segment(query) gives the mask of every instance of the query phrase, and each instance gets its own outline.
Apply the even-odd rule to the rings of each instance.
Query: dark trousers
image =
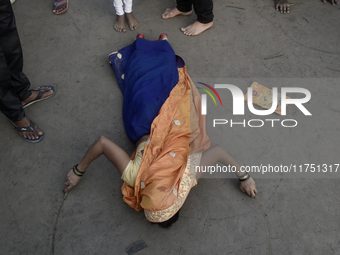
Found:
[[[31,93],[29,90],[30,84],[28,79],[22,71],[23,67],[23,56],[19,37],[17,32],[14,15],[10,1],[11,0],[0,0],[0,109],[3,114],[11,120],[16,121],[23,119],[25,115],[21,102],[29,97]]]
[[[197,16],[197,21],[198,21],[205,24],[213,21],[213,16],[214,18],[213,11],[213,1],[211,0],[177,0],[177,9],[182,12],[188,12],[192,10],[192,5],[194,6],[194,10]]]

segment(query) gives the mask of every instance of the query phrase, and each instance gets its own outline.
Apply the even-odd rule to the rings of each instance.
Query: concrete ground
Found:
[[[312,100],[305,106],[314,116],[305,116],[294,106],[288,109],[287,117],[272,114],[271,118],[296,119],[300,122],[296,128],[266,127],[257,129],[225,126],[212,127],[212,118],[232,119],[232,106],[230,93],[221,94],[224,107],[208,106],[207,128],[213,144],[221,144],[242,164],[250,165],[271,164],[339,164],[340,58],[339,5],[324,4],[318,0],[296,0],[290,14],[283,15],[275,12],[273,0],[214,1],[214,27],[197,37],[185,37],[178,29],[195,21],[195,15],[188,17],[177,17],[172,20],[161,20],[161,14],[164,9],[174,5],[174,1],[134,1],[134,13],[142,25],[137,31],[121,34],[113,30],[114,12],[112,1],[70,0],[68,13],[58,16],[52,14],[52,1],[34,0],[28,1],[18,0],[13,6],[24,54],[24,71],[31,81],[32,87],[48,84],[57,87],[57,96],[29,107],[25,113],[44,130],[46,138],[38,144],[27,144],[14,130],[4,116],[0,116],[1,143],[0,158],[0,254],[126,254],[126,247],[141,239],[149,246],[137,253],[146,254],[340,254],[340,223],[339,174],[325,175],[320,178],[310,174],[298,178],[273,175],[254,175],[258,190],[257,199],[251,199],[238,190],[237,180],[230,178],[201,179],[197,188],[193,189],[181,211],[180,219],[169,229],[163,229],[146,221],[143,213],[134,211],[123,202],[120,190],[122,183],[118,171],[103,157],[94,162],[78,185],[63,199],[63,184],[70,167],[79,161],[86,150],[99,136],[104,135],[115,141],[129,153],[133,152],[133,145],[126,136],[122,121],[122,96],[107,58],[108,54],[132,43],[138,32],[144,33],[147,39],[156,40],[161,33],[166,32],[175,51],[185,59],[189,74],[195,81],[229,83],[237,85],[244,91],[255,80],[269,87],[303,87],[311,90]],[[259,119],[247,111],[243,119]]]

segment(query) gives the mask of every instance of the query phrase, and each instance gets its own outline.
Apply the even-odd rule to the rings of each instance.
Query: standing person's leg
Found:
[[[187,13],[188,12],[192,11],[192,7],[194,0],[177,0],[176,3],[177,4],[176,8],[181,12]]]
[[[214,17],[213,12],[213,1],[211,0],[194,0],[193,2],[194,10],[197,16],[197,21],[199,21],[201,23],[206,24],[212,22]]]
[[[41,94],[38,98],[39,90],[29,91],[30,83],[27,77],[23,72],[23,57],[21,45],[15,22],[15,18],[13,13],[12,6],[5,1],[2,0],[0,10],[1,15],[0,20],[0,46],[2,50],[2,72],[6,73],[4,77],[1,80],[5,79],[10,86],[11,90],[16,97],[21,101],[22,105],[29,103],[33,101],[40,101],[34,99],[40,99],[44,98],[49,97],[53,94],[53,90],[49,86],[43,87],[39,87],[42,91],[46,91],[45,93],[41,92]]]
[[[127,21],[129,25],[130,30],[136,30],[140,25],[140,24],[137,19],[136,19],[132,13],[132,0],[124,0],[124,10],[126,17]]]
[[[119,32],[126,32],[125,23],[125,16],[123,4],[123,0],[113,0],[113,4],[115,8],[116,12],[116,20],[114,24],[114,29]]]
[[[40,91],[29,91],[30,83],[26,75],[22,72],[23,68],[23,57],[21,45],[15,22],[15,19],[11,5],[5,0],[2,0],[0,4],[0,45],[2,52],[2,65],[1,63],[2,75],[1,80],[4,81],[5,80],[10,83],[10,87],[15,96],[17,96],[22,103],[23,104],[33,101],[38,95]],[[45,87],[41,87],[41,89],[47,91],[41,97],[47,97],[53,94],[53,89]]]
[[[12,92],[11,87],[11,81],[10,74],[8,69],[6,60],[0,42],[0,109],[3,114],[8,118],[14,121],[20,120],[24,118],[25,118],[25,113],[23,109],[22,108],[22,104],[18,97]]]
[[[163,19],[167,19],[172,18],[178,15],[185,15],[183,16],[191,15],[192,13],[192,8],[193,0],[176,0],[177,6],[173,8],[168,8],[163,12],[162,17]]]
[[[11,80],[11,87],[14,94],[18,96],[21,101],[27,99],[31,94],[28,90],[30,86],[30,82],[22,71],[23,67],[23,57],[22,52],[21,45],[15,22],[15,18],[13,13],[12,6],[5,0],[0,0],[0,45],[2,49],[6,67],[2,66],[2,70],[7,70],[2,72],[7,72],[6,80]]]
[[[20,42],[16,28],[14,16],[10,1],[6,0],[0,0],[0,109],[12,122],[17,127],[26,127],[27,129],[19,134],[25,138],[32,139],[37,139],[44,134],[36,125],[33,129],[30,121],[26,116],[23,109],[21,100],[27,99],[31,96],[31,92],[28,89],[30,85],[28,80],[22,72],[22,55]]]
[[[181,29],[182,32],[186,35],[191,36],[198,35],[209,28],[213,25],[213,1],[211,0],[194,0],[193,3],[194,9],[197,16],[197,21],[187,27]]]

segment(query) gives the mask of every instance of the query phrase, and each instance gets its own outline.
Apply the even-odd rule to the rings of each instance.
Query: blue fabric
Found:
[[[126,132],[129,138],[134,142],[138,141],[141,137],[150,133],[151,124],[158,113],[161,107],[168,97],[173,87],[177,84],[179,79],[176,56],[171,46],[166,40],[160,41],[149,41],[144,39],[138,38],[134,43],[120,50],[116,54],[112,54],[109,58],[116,75],[117,80],[124,97],[123,106],[123,119]]]

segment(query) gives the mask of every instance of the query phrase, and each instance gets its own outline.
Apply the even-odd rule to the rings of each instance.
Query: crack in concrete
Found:
[[[61,205],[57,214],[56,220],[54,225],[53,232],[51,248],[51,254],[54,255],[55,249],[55,236],[57,228],[57,226],[60,214],[65,200],[66,200],[68,193],[69,192],[66,192],[62,201]]]
[[[273,192],[269,197],[264,203],[265,204],[268,202],[275,193],[278,188],[280,184],[283,179],[281,178],[279,182],[275,188]]]
[[[271,234],[269,226],[269,224],[266,218],[266,214],[264,212],[262,208],[262,206],[258,206],[259,211],[260,209],[260,214],[261,214],[264,220],[265,225],[267,232],[267,238],[266,243],[267,241],[267,246],[268,254],[271,255],[273,254],[271,240]]]
[[[290,40],[299,45],[305,48],[319,52],[324,53],[335,55],[340,55],[340,52],[333,52],[321,49],[320,49],[306,45],[305,44],[300,42],[296,40],[290,36],[288,34],[282,27],[280,24],[279,26],[285,36],[289,38]]]

